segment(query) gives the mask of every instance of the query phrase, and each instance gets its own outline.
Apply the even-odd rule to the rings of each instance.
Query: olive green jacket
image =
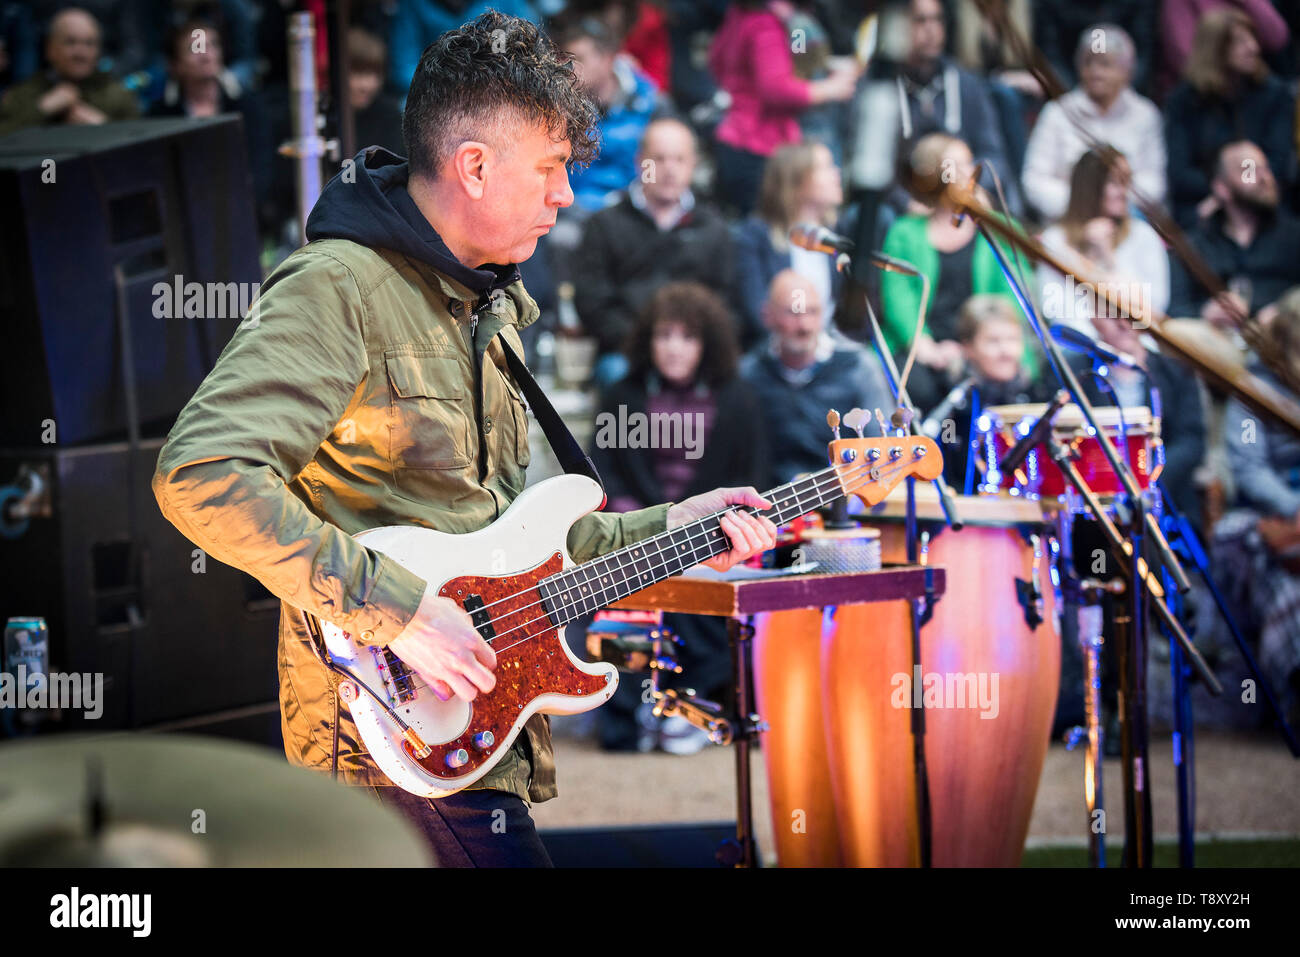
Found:
[[[38,105],[41,98],[60,81],[46,71],[35,75],[9,89],[0,101],[0,136],[29,127],[60,124],[64,122],[63,114],[51,116],[42,113]],[[140,115],[137,99],[119,80],[107,73],[98,72],[77,83],[82,101],[106,114],[109,122],[133,119]]]
[[[296,251],[269,277],[258,300],[176,422],[159,456],[152,489],[165,516],[206,553],[253,575],[281,600],[278,662],[284,747],[292,764],[329,770],[336,746],[339,778],[358,786],[391,784],[364,749],[345,705],[336,695],[337,677],[315,658],[299,608],[345,628],[363,642],[383,645],[401,632],[421,602],[425,581],[350,537],[367,528],[407,523],[462,534],[490,525],[523,489],[530,456],[525,405],[507,370],[500,342],[505,339],[522,355],[517,329],[537,319],[538,308],[516,280],[491,310],[479,309],[472,357],[466,330],[479,296],[426,263],[344,239],[321,239]],[[498,787],[528,800],[543,801],[557,794],[548,717],[537,715],[513,748],[476,787]],[[579,562],[664,530],[668,505],[620,515],[594,513],[574,524],[566,544]],[[481,396],[475,396],[475,364],[480,368]]]

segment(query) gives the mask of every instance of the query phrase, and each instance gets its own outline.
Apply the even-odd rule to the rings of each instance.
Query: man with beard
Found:
[[[1256,144],[1246,140],[1227,143],[1220,151],[1210,191],[1217,208],[1190,233],[1190,242],[1230,290],[1215,298],[1176,260],[1171,265],[1171,316],[1199,316],[1223,328],[1232,327],[1231,310],[1257,312],[1276,301],[1287,289],[1300,282],[1300,262],[1295,253],[1300,247],[1300,222],[1279,207],[1279,188],[1265,152]]]

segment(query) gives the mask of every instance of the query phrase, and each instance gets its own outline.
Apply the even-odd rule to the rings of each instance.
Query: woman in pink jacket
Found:
[[[811,105],[849,99],[853,95],[857,72],[852,66],[838,68],[821,80],[804,80],[795,75],[792,50],[798,40],[787,31],[786,22],[796,9],[789,0],[739,0],[731,5],[710,47],[709,64],[716,81],[731,97],[730,105],[716,132],[717,198],[746,216],[753,208],[766,158],[780,146],[801,140],[798,115]]]

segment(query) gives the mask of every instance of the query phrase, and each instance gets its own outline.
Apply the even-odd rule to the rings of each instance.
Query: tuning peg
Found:
[[[913,418],[913,411],[909,408],[899,406],[891,416],[891,423],[895,430],[901,433],[906,433],[909,431],[911,422]]]
[[[871,419],[870,413],[860,408],[855,408],[845,415],[843,420],[844,424],[854,429],[859,438],[863,438],[863,431]]]
[[[826,420],[835,440],[840,440],[840,416],[837,410],[832,409],[827,412]]]
[[[875,419],[881,430],[882,437],[889,437],[889,429],[882,411],[880,408],[875,408]]]

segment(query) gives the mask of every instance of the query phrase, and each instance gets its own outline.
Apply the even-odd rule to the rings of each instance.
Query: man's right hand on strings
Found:
[[[400,634],[388,644],[388,648],[421,677],[442,701],[449,700],[453,694],[471,702],[479,691],[489,692],[496,686],[493,671],[497,662],[495,653],[474,627],[467,613],[450,598],[436,594],[430,586],[426,591],[415,614]]]

